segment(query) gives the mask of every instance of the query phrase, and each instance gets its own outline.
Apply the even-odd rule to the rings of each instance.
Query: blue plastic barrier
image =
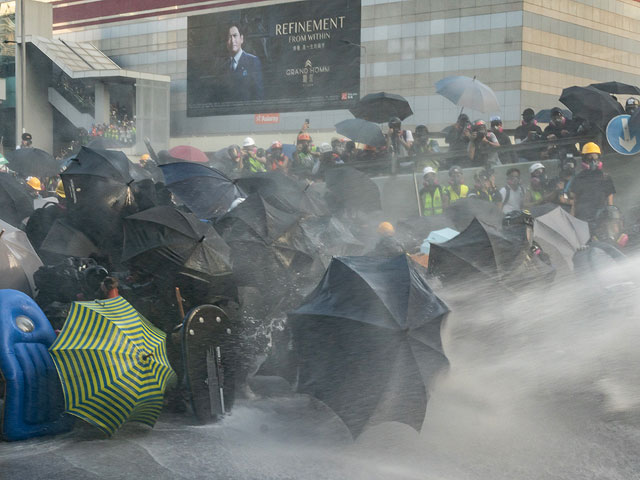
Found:
[[[21,291],[0,289],[0,373],[6,382],[5,389],[4,408],[0,415],[1,419],[0,432],[3,438],[10,441],[21,440],[37,436],[57,434],[70,430],[73,425],[73,417],[64,414],[64,400],[58,375],[49,353],[48,348],[56,338],[52,326],[42,311],[34,301]]]

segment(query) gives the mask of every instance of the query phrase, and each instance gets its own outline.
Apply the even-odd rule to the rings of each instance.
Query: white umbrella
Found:
[[[35,296],[35,287],[33,275],[43,264],[31,245],[25,233],[0,219],[0,289],[12,289],[19,290],[33,297]]]
[[[449,100],[456,105],[478,111],[483,112],[496,112],[501,110],[496,96],[492,89],[475,78],[463,76],[448,76],[436,82],[436,92]]]
[[[573,256],[577,250],[585,245],[590,240],[589,223],[578,219],[568,213],[559,206],[546,214],[535,218],[533,229],[533,239],[540,244],[543,249],[548,252],[552,259],[553,266],[558,266],[565,265],[569,270],[573,270]]]

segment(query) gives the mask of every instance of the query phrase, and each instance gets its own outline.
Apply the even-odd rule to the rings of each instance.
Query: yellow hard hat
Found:
[[[150,154],[146,153],[142,155],[141,154],[140,161],[147,161],[151,159]]]
[[[57,196],[64,199],[66,196],[63,183],[62,180],[59,180],[57,184],[55,192]]]
[[[600,148],[596,143],[592,142],[588,142],[583,146],[581,154],[592,154],[594,153],[601,154],[601,152]]]
[[[393,236],[395,232],[393,225],[389,222],[384,221],[379,224],[377,230],[378,233],[385,236]]]
[[[30,176],[32,177],[28,177],[26,182],[29,186],[35,190],[39,191],[43,188],[42,187],[40,180],[36,177]]]

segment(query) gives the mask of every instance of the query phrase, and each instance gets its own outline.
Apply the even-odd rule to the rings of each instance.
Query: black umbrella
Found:
[[[258,193],[271,204],[287,212],[321,216],[329,213],[326,203],[308,183],[297,180],[278,171],[259,173],[249,176],[236,179],[235,183],[247,194]]]
[[[208,219],[222,215],[227,212],[235,200],[245,197],[244,192],[235,185],[232,180],[219,171],[201,164],[190,162],[179,162],[161,165],[167,188],[199,218]]]
[[[544,109],[537,112],[534,118],[537,122],[544,123],[549,123],[551,119],[551,109]],[[564,117],[571,120],[573,116],[572,112],[566,109],[561,109]]]
[[[21,148],[6,154],[6,158],[9,163],[9,168],[14,171],[23,176],[35,176],[41,178],[56,176],[59,173],[61,164],[50,154],[43,150],[36,148]]]
[[[447,242],[431,245],[429,257],[429,272],[440,277],[445,282],[454,282],[462,280],[473,280],[477,273],[487,277],[492,281],[500,279],[502,275],[514,269],[518,264],[518,260],[523,251],[522,239],[510,237],[494,227],[474,219],[467,228],[458,235]]]
[[[124,242],[122,260],[129,263],[146,272],[164,278],[171,274],[182,273],[209,282],[213,277],[231,273],[229,254],[229,247],[210,225],[199,220],[194,216],[170,206],[158,206],[126,217],[124,221]]]
[[[49,264],[56,263],[57,260],[62,260],[68,257],[88,257],[92,254],[99,254],[100,250],[84,233],[76,229],[62,219],[57,219],[50,228],[39,249],[42,257]]]
[[[386,145],[386,140],[378,124],[365,120],[356,118],[354,119],[348,119],[340,122],[335,125],[337,133],[345,136],[354,141],[368,145],[378,147]]]
[[[23,219],[31,215],[33,211],[33,199],[27,192],[25,188],[13,175],[5,173],[0,173],[0,204],[3,208],[0,208],[0,218],[16,227],[19,227]]]
[[[123,152],[110,150],[98,149],[94,149],[83,146],[64,172],[61,174],[64,179],[64,175],[87,176],[92,176],[114,181],[128,186],[133,180],[131,173],[133,165]]]
[[[378,123],[388,122],[391,117],[397,117],[402,120],[414,114],[407,100],[400,95],[382,92],[365,95],[350,111],[356,118]]]
[[[606,82],[591,84],[590,86],[595,88],[606,92],[615,94],[632,95],[640,95],[640,89],[636,86],[626,84],[615,81]]]
[[[572,86],[564,89],[563,90],[559,100],[570,109],[575,117],[580,117],[589,121],[600,128],[604,129],[611,118],[624,113],[623,107],[607,93],[591,86],[587,87]]]
[[[318,217],[312,216],[300,221],[292,240],[293,246],[302,251],[308,252],[312,256],[319,259],[323,265],[323,271],[329,264],[333,256],[348,256],[361,254],[365,247],[363,243],[355,237],[345,224],[336,218],[331,216]]]
[[[475,198],[462,198],[453,203],[444,213],[453,223],[454,228],[459,231],[466,229],[475,217],[485,223],[498,228],[502,222],[502,211],[495,203]]]
[[[426,412],[428,384],[447,362],[442,347],[440,333],[441,324],[449,311],[448,307],[433,293],[426,280],[426,270],[404,255],[388,259],[369,257],[335,257],[318,286],[305,300],[304,304],[289,315],[295,350],[299,359],[299,376],[298,391],[312,395],[327,404],[344,421],[355,437],[367,426],[386,421],[399,421],[420,430]]]
[[[332,211],[343,209],[359,210],[365,212],[369,212],[381,210],[380,192],[378,187],[367,175],[360,171],[351,167],[345,166],[338,166],[327,171],[325,177],[325,182],[328,190],[326,194],[327,203]]]

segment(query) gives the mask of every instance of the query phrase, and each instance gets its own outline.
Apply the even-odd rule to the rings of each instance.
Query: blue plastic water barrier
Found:
[[[10,441],[21,440],[37,436],[57,434],[70,430],[73,425],[73,417],[64,414],[64,400],[58,374],[48,351],[49,347],[56,338],[53,328],[43,312],[31,298],[19,291],[6,289],[0,291],[0,373],[6,382],[5,389],[4,408],[1,417],[0,432],[3,438]]]

